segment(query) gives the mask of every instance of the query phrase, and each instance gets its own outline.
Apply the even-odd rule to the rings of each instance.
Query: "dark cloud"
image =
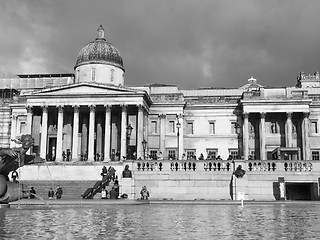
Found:
[[[251,75],[255,76],[260,84],[271,86],[293,86],[296,82],[296,77],[299,72],[313,73],[320,70],[318,60],[320,55],[319,46],[320,31],[318,25],[320,18],[318,12],[320,2],[316,0],[303,1],[285,0],[218,1],[210,0],[193,1],[189,0],[168,1],[132,0],[107,1],[103,0],[89,1],[79,0],[34,1],[12,0],[0,2],[0,25],[2,32],[0,42],[0,74],[41,73],[60,73],[72,72],[78,52],[86,43],[96,38],[96,30],[101,23],[105,27],[107,39],[117,47],[123,57],[126,70],[126,85],[143,85],[151,83],[175,84],[182,88],[215,87],[241,87]]]

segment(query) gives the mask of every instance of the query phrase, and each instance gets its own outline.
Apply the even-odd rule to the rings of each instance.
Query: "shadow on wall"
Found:
[[[279,182],[273,182],[273,195],[275,199],[276,200],[280,200],[280,186]]]
[[[233,199],[233,180],[234,176],[232,173],[229,185],[229,189],[230,199],[234,200],[236,199]]]

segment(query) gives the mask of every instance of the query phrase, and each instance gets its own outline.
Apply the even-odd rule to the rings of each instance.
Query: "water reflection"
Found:
[[[33,210],[27,209],[0,209],[0,233],[1,239],[105,239],[233,239],[311,239],[318,236],[320,232],[317,228],[320,212],[318,205],[312,204],[268,205],[248,205],[243,208],[239,206],[231,205],[222,206],[218,205],[139,205],[132,206],[126,205],[117,206],[69,207],[62,208]]]

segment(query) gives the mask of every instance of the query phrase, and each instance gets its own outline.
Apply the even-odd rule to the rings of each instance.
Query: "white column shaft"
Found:
[[[62,161],[63,143],[63,108],[64,107],[60,106],[58,108],[58,115],[57,132],[57,140],[56,157],[56,161]]]
[[[93,106],[90,106],[89,124],[89,134],[88,151],[88,161],[94,161],[94,148],[95,126],[95,106],[91,105]]]
[[[48,127],[48,107],[44,106],[43,108],[42,117],[41,135],[40,152],[40,157],[44,159],[46,159],[47,151],[47,145]]]
[[[72,161],[76,161],[80,159],[78,159],[78,155],[79,135],[79,106],[75,106],[73,107],[74,109],[73,125],[73,129],[72,146],[72,153],[71,151],[72,157]]]
[[[265,126],[265,114],[263,113],[261,114],[259,130],[260,130],[259,137],[260,135],[260,160],[266,160],[266,143]]]
[[[244,144],[243,149],[244,159],[247,160],[248,160],[249,152],[249,114],[244,114],[243,131],[243,146]]]
[[[11,139],[16,139],[17,122],[17,116],[13,115],[12,117],[11,126]],[[16,145],[14,141],[10,141],[10,148],[15,147]]]
[[[121,142],[120,157],[122,160],[123,156],[126,157],[127,157],[127,129],[126,131],[127,123],[127,108],[126,106],[122,106],[121,126]]]
[[[144,124],[143,118],[144,120],[143,108],[140,106],[138,106],[138,121],[137,138],[137,158],[140,158],[140,156],[143,160],[143,149],[142,142],[144,138],[144,134],[143,130]]]
[[[104,149],[104,161],[109,162],[110,160],[110,149],[111,143],[110,145],[111,135],[111,108],[110,106],[106,106],[105,117],[105,132]]]

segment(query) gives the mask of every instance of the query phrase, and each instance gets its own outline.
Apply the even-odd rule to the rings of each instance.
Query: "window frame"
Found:
[[[208,159],[211,155],[210,151],[211,152],[215,153],[213,154],[213,158],[209,160],[215,160],[219,154],[218,153],[218,148],[207,148],[206,151],[207,156],[206,159]]]
[[[189,160],[195,160],[190,157],[196,157],[196,149],[185,149],[186,159]]]
[[[186,123],[186,127],[185,131],[186,129],[186,134],[189,135],[194,135],[194,121],[192,120],[187,120]],[[190,123],[192,127],[191,132],[190,134],[189,130],[189,125]]]
[[[208,122],[209,126],[209,135],[216,135],[216,121],[215,120],[211,120]],[[211,127],[212,126],[214,127]]]
[[[149,128],[151,136],[152,135],[158,135],[159,133],[159,128],[158,130],[159,126],[159,122],[158,119],[154,118],[150,119],[150,128]],[[155,126],[152,124],[155,123]]]

